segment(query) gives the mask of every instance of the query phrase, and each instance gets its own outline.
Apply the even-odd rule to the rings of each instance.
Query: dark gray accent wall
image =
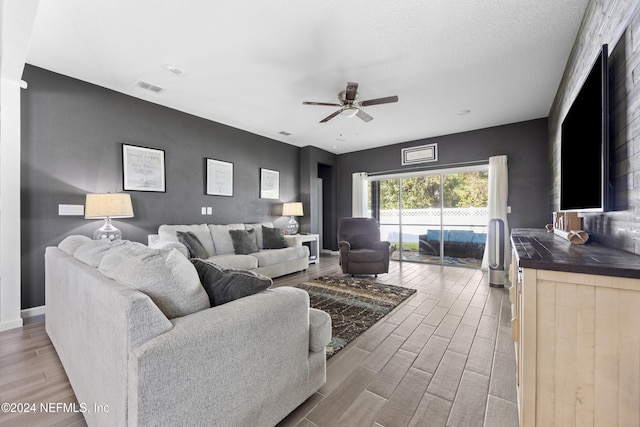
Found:
[[[281,226],[286,225],[286,218],[281,217],[281,202],[299,200],[300,148],[296,147],[164,107],[32,66],[27,66],[23,75],[29,86],[22,94],[22,159],[21,170],[22,224],[22,308],[44,305],[44,249],[50,245],[56,245],[67,235],[78,234],[90,235],[101,225],[100,221],[58,215],[58,204],[84,204],[85,193],[122,191],[121,143],[125,143],[165,150],[166,168],[166,193],[131,192],[135,218],[114,220],[114,224],[122,230],[124,238],[146,243],[148,234],[156,233],[160,224],[214,223],[221,224],[270,220]],[[234,197],[205,196],[205,158],[218,159],[234,163]],[[259,199],[259,171],[261,167],[280,171],[280,200]],[[200,215],[203,206],[213,207],[213,215]]]
[[[340,155],[338,159],[338,179],[339,183],[338,204],[338,217],[351,216],[352,208],[352,173],[357,172],[377,173],[381,172],[398,173],[415,170],[415,167],[402,167],[401,162],[401,149],[433,143],[438,143],[438,162],[424,163],[420,169],[434,169],[451,167],[457,164],[463,165],[467,162],[488,161],[489,157],[497,155],[508,155],[509,183],[508,203],[512,208],[508,223],[512,227],[536,227],[541,228],[551,220],[548,208],[548,193],[549,173],[547,147],[547,119],[539,119],[529,121],[439,137],[420,140]]]
[[[638,66],[640,59],[640,1],[611,2],[598,0],[590,0],[549,116],[549,144],[552,173],[550,211],[559,210],[561,126],[565,116],[603,44],[608,44],[609,49],[610,103],[610,196],[611,211],[604,213],[584,213],[584,229],[589,232],[594,241],[640,255],[640,111],[638,107],[640,100],[640,70]],[[579,162],[579,153],[574,154]]]

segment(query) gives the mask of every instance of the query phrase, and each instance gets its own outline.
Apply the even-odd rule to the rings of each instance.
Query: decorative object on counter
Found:
[[[122,234],[120,230],[111,224],[111,218],[129,218],[134,217],[130,195],[125,193],[95,193],[86,195],[85,212],[85,219],[104,219],[104,225],[98,229],[93,234],[93,239],[97,240],[101,239],[116,240],[121,239]]]
[[[589,238],[589,234],[582,230],[573,230],[568,232],[567,239],[570,243],[575,244],[584,244],[588,242]]]
[[[302,202],[292,202],[288,203],[284,203],[283,206],[282,216],[290,216],[290,219],[286,227],[286,231],[288,235],[293,235],[298,233],[299,227],[299,223],[295,220],[295,216],[303,216],[303,206]]]
[[[559,211],[557,212],[553,212],[553,220],[552,229],[555,235],[557,235],[569,241],[574,244],[584,244],[589,242],[589,234],[583,230],[583,218],[578,216],[578,212]],[[549,231],[548,225],[546,230]]]

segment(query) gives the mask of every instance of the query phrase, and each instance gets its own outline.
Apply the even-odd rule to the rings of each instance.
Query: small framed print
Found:
[[[229,196],[233,196],[234,163],[211,159],[206,159],[206,195]]]
[[[126,144],[122,144],[123,180],[123,189],[126,191],[136,191],[165,192],[165,154],[164,150],[135,146]]]
[[[279,199],[279,171],[272,170],[261,168],[260,171],[260,198],[265,199]]]

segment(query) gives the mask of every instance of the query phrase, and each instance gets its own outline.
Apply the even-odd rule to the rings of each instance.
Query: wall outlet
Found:
[[[207,207],[206,211],[207,213],[205,214],[209,215],[212,215],[212,207]]]
[[[202,215],[206,215],[207,213],[207,208],[205,207],[201,207],[201,213]]]
[[[511,206],[507,206],[507,213],[510,214],[511,212]]]

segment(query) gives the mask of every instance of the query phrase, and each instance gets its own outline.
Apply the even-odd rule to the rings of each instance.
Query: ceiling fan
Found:
[[[358,83],[352,82],[348,82],[345,90],[339,92],[338,97],[339,103],[309,102],[303,102],[304,105],[315,105],[340,107],[340,109],[320,121],[320,123],[325,123],[340,114],[347,117],[357,116],[364,121],[369,122],[374,118],[362,110],[361,107],[397,102],[398,100],[398,96],[392,96],[362,101],[357,101],[357,95]]]

